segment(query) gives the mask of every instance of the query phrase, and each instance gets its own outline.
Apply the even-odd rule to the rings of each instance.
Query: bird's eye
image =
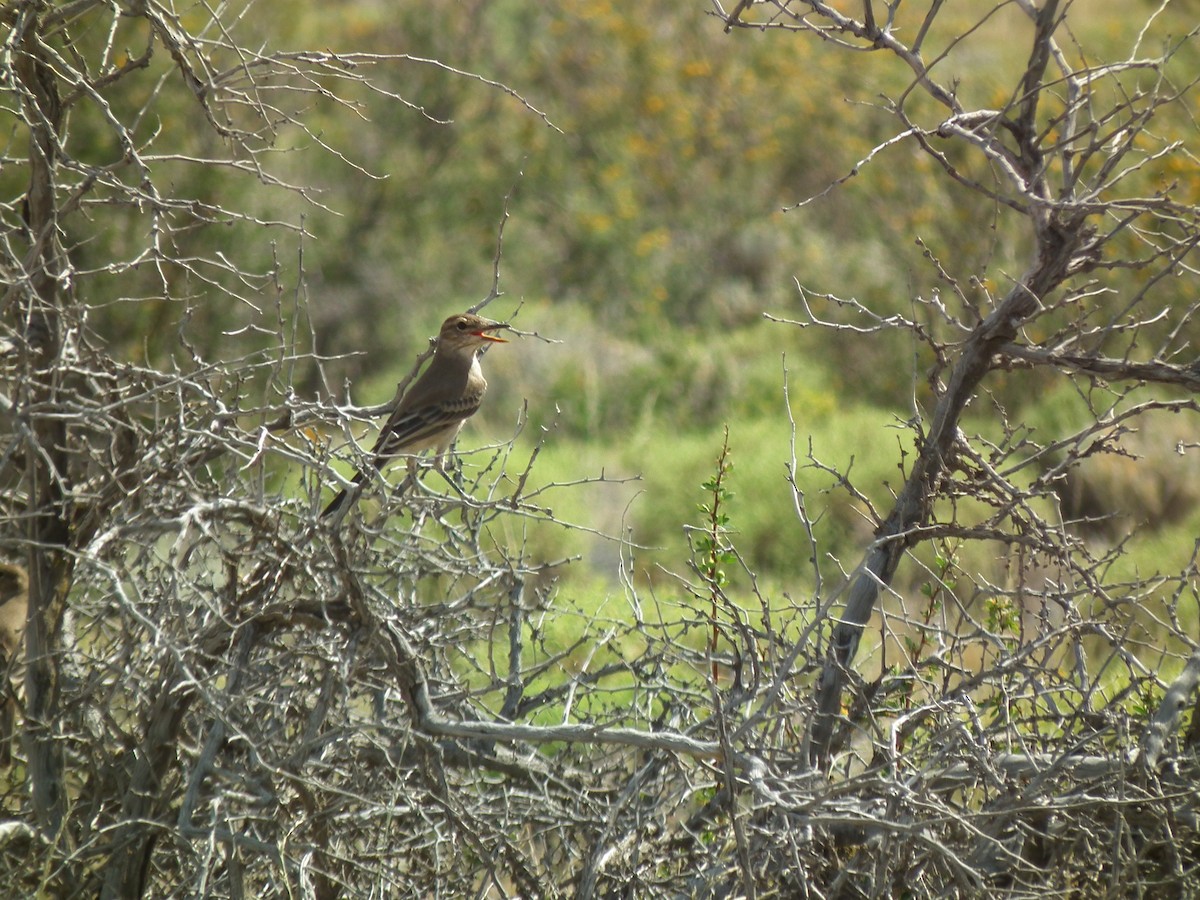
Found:
[[[456,322],[456,327],[459,331],[463,331],[467,330],[468,326],[467,321],[461,319]]]

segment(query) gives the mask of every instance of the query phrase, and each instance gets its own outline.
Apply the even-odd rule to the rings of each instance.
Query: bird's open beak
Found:
[[[496,342],[508,342],[507,339],[488,333],[493,330],[508,327],[507,323],[492,323],[477,331],[475,335],[485,340]]]

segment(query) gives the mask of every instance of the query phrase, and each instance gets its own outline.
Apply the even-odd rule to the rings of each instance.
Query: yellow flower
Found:
[[[638,239],[635,246],[635,252],[640,257],[645,257],[669,244],[670,235],[668,229],[660,227],[643,233]]]
[[[655,94],[651,94],[644,99],[642,105],[644,114],[655,115],[662,112],[666,106],[666,102],[664,98]]]
[[[594,234],[604,234],[610,231],[612,227],[612,219],[609,215],[598,213],[581,215],[581,223],[588,231]]]

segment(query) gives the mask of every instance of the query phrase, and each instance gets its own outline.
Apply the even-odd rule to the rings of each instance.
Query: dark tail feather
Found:
[[[327,506],[321,513],[321,518],[339,521],[353,504],[360,494],[363,477],[361,471],[352,481],[351,487],[342,490]]]
[[[321,518],[328,518],[337,513],[344,504],[348,505],[347,501],[349,493],[347,489],[343,489],[325,509],[321,512]]]

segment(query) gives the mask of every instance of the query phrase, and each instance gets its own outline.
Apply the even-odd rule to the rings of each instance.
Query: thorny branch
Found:
[[[529,559],[520,531],[538,523],[606,537],[551,513],[549,495],[608,476],[547,485],[508,445],[464,454],[457,473],[421,472],[407,494],[373,482],[373,506],[336,534],[316,521],[334,453],[323,432],[348,410],[297,394],[295,367],[321,364],[296,331],[304,309],[284,310],[280,256],[256,264],[202,235],[237,224],[309,239],[308,223],[264,216],[230,192],[192,196],[178,187],[182,170],[237,176],[319,206],[311,188],[273,168],[272,141],[293,128],[355,167],[306,116],[314,99],[359,116],[354,87],[439,122],[379,74],[390,64],[414,64],[501,90],[517,112],[552,127],[548,116],[508,86],[431,59],[322,51],[278,52],[239,37],[240,18],[146,2],[120,8],[81,0],[51,9],[19,1],[4,8],[3,72],[29,139],[20,197],[2,197],[4,289],[0,414],[11,427],[0,451],[0,550],[28,569],[26,659],[4,673],[23,714],[16,757],[0,795],[2,882],[30,895],[402,895],[683,896],[755,891],[1038,895],[1050,871],[1062,890],[1096,889],[1190,872],[1200,813],[1181,720],[1198,683],[1192,619],[1198,559],[1148,578],[1121,567],[1131,535],[1097,536],[1117,511],[1097,506],[1087,466],[1157,454],[1161,429],[1177,456],[1197,441],[1162,423],[1196,414],[1195,303],[1163,302],[1174,281],[1194,276],[1195,204],[1175,185],[1147,188],[1146,171],[1182,150],[1174,138],[1146,148],[1154,118],[1189,97],[1190,80],[1168,77],[1171,53],[1101,64],[1078,57],[1069,39],[1070,2],[998,4],[975,21],[947,28],[944,3],[920,10],[867,0],[861,19],[821,2],[738,3],[722,24],[769,31],[903,64],[911,80],[883,104],[897,126],[853,170],[863,176],[900,147],[917,147],[952,183],[1021,223],[1030,261],[1016,277],[959,272],[948,252],[923,246],[935,280],[968,310],[960,319],[929,290],[903,316],[802,286],[801,322],[859,342],[900,330],[930,359],[927,390],[899,420],[912,430],[901,482],[886,506],[810,449],[789,468],[806,595],[739,597],[715,579],[688,588],[734,618],[738,659],[712,638],[717,617],[625,574],[625,596],[595,610],[557,589],[566,561]],[[85,297],[99,281],[121,276],[151,297],[188,309],[169,359],[118,360],[96,336]],[[973,110],[941,66],[1010,7],[1026,17],[1027,57],[1007,100]],[[822,468],[876,530],[861,562],[846,573],[821,555],[820,530],[794,477],[801,464]],[[1088,421],[1044,436],[1006,414],[997,376],[1063,378],[1082,398]],[[216,302],[238,307],[264,348],[214,362],[190,341],[186,321]],[[114,209],[143,229],[109,259],[87,256]],[[215,145],[174,144],[166,102],[203,121]],[[883,667],[869,675],[857,652],[873,617],[881,621]],[[143,76],[154,83],[131,108],[113,93]],[[109,157],[77,144],[87,126],[108,137]],[[500,297],[502,242],[498,236],[490,298]],[[1176,500],[1163,483],[1155,487],[1165,517]],[[1159,863],[1145,848],[1176,847],[1177,858]],[[719,557],[748,570],[732,544]]]

